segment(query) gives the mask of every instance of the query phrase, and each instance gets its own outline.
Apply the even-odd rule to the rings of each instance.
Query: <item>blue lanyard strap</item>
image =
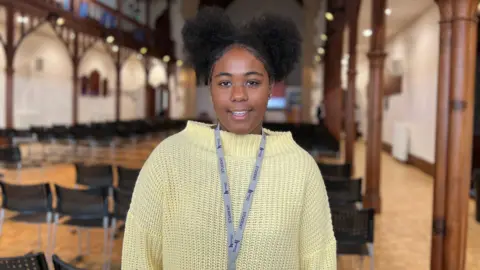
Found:
[[[221,182],[225,207],[225,212],[227,229],[228,265],[229,270],[236,270],[236,260],[237,260],[246,223],[251,206],[259,175],[263,159],[266,142],[266,136],[262,129],[262,136],[259,150],[257,156],[248,191],[246,195],[238,227],[236,232],[234,231],[234,227],[232,219],[232,212],[230,191],[228,181],[228,177],[226,171],[225,157],[220,136],[220,127],[218,124],[215,130],[216,149]]]

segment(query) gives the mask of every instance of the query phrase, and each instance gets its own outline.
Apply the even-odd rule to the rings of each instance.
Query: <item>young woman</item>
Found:
[[[209,85],[218,125],[208,125],[190,121],[184,130],[164,140],[153,152],[144,165],[135,188],[126,226],[123,249],[122,269],[215,270],[250,269],[254,270],[336,269],[336,246],[326,192],[320,172],[313,158],[297,145],[289,132],[274,132],[261,127],[273,84],[287,76],[299,58],[301,42],[298,31],[291,21],[272,15],[259,17],[240,27],[235,27],[219,8],[202,9],[193,20],[186,22],[183,31],[184,44],[199,78],[204,78]]]

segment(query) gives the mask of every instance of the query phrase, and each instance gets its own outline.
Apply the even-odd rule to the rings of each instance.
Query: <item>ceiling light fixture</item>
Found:
[[[110,44],[114,42],[115,40],[115,38],[111,35],[110,35],[106,38],[106,42]]]
[[[323,41],[327,41],[328,38],[326,34],[322,34],[321,36],[321,40]]]
[[[177,66],[178,67],[184,66],[183,65],[183,61],[181,60],[177,60],[176,64]]]
[[[65,19],[61,17],[60,17],[56,20],[56,24],[60,26],[64,25],[65,21]]]
[[[385,13],[387,16],[391,15],[392,11],[390,8],[386,8],[388,9],[385,9]]]
[[[148,49],[146,47],[142,47],[140,50],[140,53],[144,55],[145,54],[147,53]]]
[[[164,61],[162,62],[168,63],[170,60],[170,56],[166,55],[165,55],[162,60]]]
[[[318,54],[322,55],[325,54],[325,49],[321,47],[320,46],[317,50]]]
[[[114,52],[118,52],[119,51],[119,47],[117,45],[113,45],[112,47],[112,51]]]
[[[330,12],[326,12],[325,14],[325,18],[329,21],[333,21],[334,17],[334,15]]]
[[[373,33],[374,32],[370,29],[367,29],[363,31],[363,36],[368,37],[370,37]]]

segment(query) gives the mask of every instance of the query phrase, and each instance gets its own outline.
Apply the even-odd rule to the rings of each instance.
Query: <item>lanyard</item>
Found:
[[[262,129],[262,136],[259,151],[256,160],[254,170],[251,177],[251,181],[245,199],[237,231],[235,233],[232,219],[230,191],[228,183],[228,177],[226,172],[225,157],[220,136],[220,127],[218,124],[215,130],[216,149],[217,153],[221,184],[222,184],[223,196],[225,207],[225,212],[227,229],[228,253],[228,270],[236,270],[236,260],[238,256],[247,218],[252,204],[253,196],[257,183],[263,159],[266,142],[266,136]]]

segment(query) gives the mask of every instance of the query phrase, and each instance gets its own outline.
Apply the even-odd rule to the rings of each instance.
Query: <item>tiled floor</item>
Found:
[[[429,269],[430,236],[432,203],[432,178],[416,169],[397,162],[385,153],[382,158],[382,186],[383,212],[376,216],[375,251],[375,268],[383,270]],[[6,221],[3,228],[3,234],[0,238],[0,257],[24,254],[37,248],[37,227],[33,225],[27,225]],[[72,186],[74,182],[74,168],[68,164],[49,167],[42,172],[34,169],[25,171],[21,176],[23,182],[35,182],[46,180],[64,185]],[[467,260],[467,270],[473,270],[480,269],[480,224],[474,220],[474,205],[472,200],[470,208]],[[71,261],[77,256],[77,235],[71,234],[71,228],[60,226],[59,228],[55,252],[67,261]],[[90,269],[101,269],[103,235],[102,230],[98,229],[90,232],[91,245],[90,254],[78,266]],[[117,154],[117,163],[127,165],[131,167],[139,167],[155,143],[150,143]],[[359,143],[356,148],[356,176],[362,176],[364,171],[365,147],[363,143]],[[355,258],[342,258],[339,263],[339,269],[358,269],[359,261]],[[113,256],[113,269],[120,269],[121,247],[121,238],[116,240]],[[99,158],[105,161],[107,154],[98,153]],[[364,265],[368,270],[369,260],[365,258]],[[9,172],[8,178],[13,177]],[[46,231],[44,226],[44,237]]]

